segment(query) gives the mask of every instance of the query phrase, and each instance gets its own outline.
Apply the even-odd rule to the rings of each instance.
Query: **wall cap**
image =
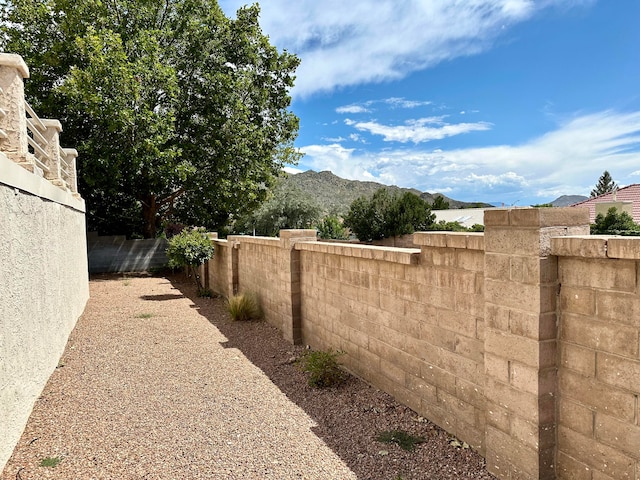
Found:
[[[429,247],[438,247],[461,248],[475,250],[484,250],[484,233],[480,232],[453,232],[439,231],[437,232],[418,232],[414,233],[413,241],[415,245]]]
[[[28,67],[21,56],[17,54],[4,53],[0,53],[0,66],[3,66],[16,68],[23,78],[29,78],[30,76]]]
[[[417,264],[420,256],[420,249],[415,249],[392,247],[386,247],[366,245],[357,245],[342,243],[304,242],[297,242],[294,248],[301,251],[306,251],[359,258],[390,262],[409,265],[410,264]]]

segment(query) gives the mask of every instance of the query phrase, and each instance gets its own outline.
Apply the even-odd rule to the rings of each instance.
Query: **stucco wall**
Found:
[[[0,471],[5,464],[22,432],[34,403],[50,375],[57,365],[70,333],[83,310],[89,295],[85,227],[84,202],[15,164],[0,153],[0,273]]]
[[[638,273],[640,269],[640,238],[611,238],[596,236],[554,240],[554,253],[559,254],[560,302],[559,329],[557,473],[559,479],[640,479],[640,325],[640,287]]]

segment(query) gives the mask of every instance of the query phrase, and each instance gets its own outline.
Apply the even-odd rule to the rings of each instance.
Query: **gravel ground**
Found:
[[[434,479],[491,479],[482,458],[470,450],[453,447],[448,434],[385,394],[352,377],[341,387],[319,390],[307,386],[304,374],[290,361],[304,350],[282,340],[277,330],[264,322],[233,323],[226,312],[224,300],[196,298],[194,287],[180,276],[164,278],[147,277],[99,276],[91,279],[91,299],[71,336],[63,357],[35,406],[24,433],[3,472],[1,480],[54,479],[357,479],[385,480]],[[403,430],[427,439],[412,452],[375,440],[381,431]],[[55,467],[39,466],[45,458],[62,459]]]

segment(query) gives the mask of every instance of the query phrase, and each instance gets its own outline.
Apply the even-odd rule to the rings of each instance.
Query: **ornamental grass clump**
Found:
[[[228,307],[230,315],[234,321],[238,321],[257,320],[262,318],[262,312],[259,301],[256,294],[252,292],[245,292],[232,296],[228,301]]]
[[[346,380],[347,376],[346,372],[341,369],[337,359],[343,352],[330,350],[326,351],[319,350],[305,352],[298,361],[298,365],[302,371],[308,374],[308,384],[313,387],[318,388],[322,388],[336,386],[342,383]]]

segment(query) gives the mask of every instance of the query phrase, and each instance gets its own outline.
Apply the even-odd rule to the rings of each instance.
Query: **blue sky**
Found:
[[[459,200],[523,206],[548,202],[563,194],[588,195],[605,168],[620,186],[640,182],[640,0],[264,0],[261,5],[261,27],[275,46],[297,54],[303,61],[297,72],[292,109],[300,119],[300,131],[296,144],[306,155],[291,171],[330,170],[338,176],[442,193]],[[246,2],[240,0],[220,0],[220,5],[230,17]]]

